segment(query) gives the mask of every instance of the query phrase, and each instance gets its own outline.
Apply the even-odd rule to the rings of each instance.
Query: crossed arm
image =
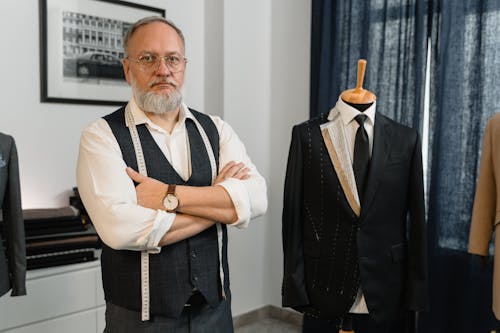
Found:
[[[202,187],[178,186],[176,191],[180,204],[175,214],[166,212],[162,204],[167,188],[166,184],[140,175],[129,169],[123,159],[120,147],[107,123],[104,119],[100,119],[83,131],[81,139],[77,168],[77,179],[79,191],[88,213],[100,237],[105,244],[116,250],[148,250],[152,252],[160,251],[160,247],[192,236],[212,226],[215,222],[232,223],[239,228],[245,227],[249,223],[250,219],[264,214],[267,208],[266,181],[258,172],[246,153],[245,148],[234,132],[219,119],[221,130],[220,162],[222,167],[212,186]],[[132,179],[140,184],[136,187],[133,183]],[[233,160],[242,161],[243,164],[232,162]]]
[[[229,195],[222,186],[216,185],[228,178],[233,178],[243,180],[250,178],[248,174],[249,170],[243,163],[236,163],[232,161],[224,166],[220,171],[215,181],[213,186],[200,187],[186,186],[176,186],[176,194],[179,200],[179,205],[176,211],[176,216],[170,229],[162,238],[159,243],[160,246],[171,244],[195,235],[210,227],[217,222],[229,224],[237,221],[237,214],[233,203]],[[162,201],[167,190],[168,185],[155,179],[140,174],[131,168],[127,168],[126,171],[130,178],[140,185],[136,186],[137,201],[138,205],[148,208],[155,209],[164,209]]]

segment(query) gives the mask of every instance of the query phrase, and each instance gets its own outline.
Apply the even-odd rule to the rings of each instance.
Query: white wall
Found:
[[[187,104],[196,109],[221,116],[230,123],[245,143],[250,156],[268,182],[269,208],[267,215],[257,220],[246,230],[230,230],[229,250],[230,270],[233,295],[233,314],[237,315],[268,304],[280,305],[281,272],[281,215],[283,182],[292,125],[307,120],[309,97],[309,64],[310,0],[189,0],[136,0],[135,2],[155,7],[166,8],[167,14],[184,32],[187,44],[186,55],[189,60],[186,81]],[[38,0],[1,0],[0,5],[1,30],[0,42],[3,46],[0,56],[1,69],[0,131],[14,136],[19,152],[23,208],[66,206],[71,188],[76,185],[75,170],[80,131],[95,119],[113,111],[116,107],[40,103],[39,69]]]
[[[269,274],[265,292],[270,298],[267,302],[281,307],[282,254],[281,231],[281,220],[283,197],[283,190],[288,153],[293,125],[306,121],[309,117],[310,32],[311,20],[311,0],[272,0],[272,15],[271,84],[272,92],[270,116],[269,120],[271,128],[270,147],[271,153],[270,158],[269,197],[270,207],[267,218],[271,221],[267,237],[268,250],[267,263]]]
[[[224,117],[233,127],[245,144],[249,155],[264,177],[269,181],[270,136],[271,60],[271,45],[270,24],[271,6],[268,0],[226,0],[224,6]],[[268,304],[264,289],[267,283],[268,269],[265,264],[267,248],[266,235],[269,229],[269,220],[266,216],[257,220],[245,231],[231,230],[229,242],[229,258],[233,289],[233,313],[238,314]]]
[[[209,5],[205,7],[205,71],[205,105],[204,112],[222,117],[224,113],[223,104],[224,86],[223,82],[224,76],[224,22],[224,0],[210,0]]]
[[[225,0],[224,12],[224,116],[246,144],[248,152],[268,182],[269,207],[266,216],[257,220],[246,232],[235,231],[230,234],[230,260],[233,290],[233,314],[243,313],[266,304],[281,305],[282,256],[281,229],[282,194],[291,129],[293,125],[308,119],[309,101],[310,0],[263,0],[245,1]]]

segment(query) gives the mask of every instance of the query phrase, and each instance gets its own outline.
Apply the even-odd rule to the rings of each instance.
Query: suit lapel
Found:
[[[375,118],[374,130],[373,149],[367,183],[365,189],[366,193],[365,193],[361,207],[363,207],[361,219],[363,219],[370,205],[374,198],[378,188],[381,175],[384,171],[390,147],[391,132],[390,131],[387,120],[379,114]]]
[[[340,114],[336,109],[333,109],[328,119],[332,121],[320,125],[321,132],[331,160],[334,167],[340,183],[349,204],[354,213],[359,217],[360,215],[360,204],[356,186],[348,144],[346,138],[345,131]]]

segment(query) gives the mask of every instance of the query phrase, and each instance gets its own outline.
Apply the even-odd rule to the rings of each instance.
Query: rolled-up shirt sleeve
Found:
[[[81,136],[77,168],[77,184],[84,205],[102,241],[111,248],[118,250],[147,250],[152,253],[158,253],[161,249],[158,245],[163,236],[169,231],[175,218],[175,214],[143,207],[138,205],[134,184],[125,171],[127,166],[123,160],[120,148],[105,119],[99,119],[83,131]]]
[[[229,161],[242,162],[249,170],[249,179],[241,180],[234,178],[229,178],[217,184],[225,188],[231,199],[235,208],[237,215],[237,221],[231,225],[241,228],[246,228],[251,219],[263,215],[267,209],[267,192],[265,179],[260,174],[248,155],[244,145],[230,125],[221,120],[219,117],[213,116],[212,118],[218,129],[220,138],[220,150],[219,169],[223,168]]]

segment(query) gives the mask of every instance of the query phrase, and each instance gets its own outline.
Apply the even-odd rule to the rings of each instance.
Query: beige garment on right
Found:
[[[497,113],[488,121],[483,141],[483,147],[480,165],[480,169],[474,202],[468,249],[469,253],[485,256],[489,256],[489,246],[493,233],[500,222],[500,113]],[[493,311],[497,319],[500,319],[500,235],[495,236],[494,259],[493,296]]]

